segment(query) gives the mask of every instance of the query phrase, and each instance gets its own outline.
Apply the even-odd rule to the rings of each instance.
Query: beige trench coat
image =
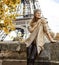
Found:
[[[49,29],[48,31],[47,23],[46,19],[42,17],[39,21],[40,22],[36,29],[31,33],[29,37],[26,41],[25,44],[26,42],[27,47],[31,45],[30,44],[34,41],[35,38],[37,47],[38,55],[42,49],[42,47],[43,47],[45,42],[44,41],[44,36],[45,34],[48,38],[47,34],[49,34]]]

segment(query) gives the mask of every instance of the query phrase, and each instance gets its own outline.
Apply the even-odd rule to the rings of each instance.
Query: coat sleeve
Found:
[[[35,22],[35,24],[31,22],[30,23],[28,29],[31,34],[37,27],[37,24]]]
[[[43,30],[49,40],[52,41],[53,39],[50,33],[48,24],[45,18],[42,19],[43,26]]]
[[[44,18],[42,20],[43,25],[43,29],[45,33],[49,33],[49,28],[47,20]]]

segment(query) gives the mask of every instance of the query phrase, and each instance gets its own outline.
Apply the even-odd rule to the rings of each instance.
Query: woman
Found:
[[[51,42],[55,42],[57,41],[53,40],[51,36],[47,27],[47,23],[45,18],[43,17],[41,17],[41,11],[38,9],[37,8],[34,12],[34,16],[31,22],[30,21],[30,25],[28,29],[30,32],[31,33],[29,38],[27,39],[25,43],[26,43],[27,47],[27,65],[34,65],[34,62],[36,58],[37,53],[40,54],[40,52],[43,48],[44,44],[44,35],[46,35]]]

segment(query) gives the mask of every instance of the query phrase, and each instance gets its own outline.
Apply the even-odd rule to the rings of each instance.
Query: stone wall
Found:
[[[27,55],[26,55],[26,45],[25,44],[20,44],[20,50],[18,51],[15,50],[14,45],[12,42],[8,44],[8,46],[7,46],[7,43],[4,43],[1,45],[1,41],[0,44],[3,48],[5,44],[7,47],[6,47],[7,49],[4,48],[5,50],[2,53],[0,53],[0,60],[2,60],[3,65],[7,64],[8,65],[12,64],[13,63],[14,64],[14,62],[17,63],[24,65],[25,62],[25,65],[26,65],[26,59],[27,59]],[[45,64],[52,64],[53,65],[55,63],[55,64],[59,64],[59,43],[47,43],[44,45],[44,49],[39,56],[38,55],[35,62],[36,62],[36,64],[42,64],[42,65],[45,65]],[[9,45],[12,45],[13,46],[8,49]],[[15,43],[16,45],[19,45],[18,43]],[[13,48],[13,50],[10,49]],[[14,52],[13,50],[15,50]],[[22,63],[23,61],[24,63]],[[17,64],[15,64],[15,65],[17,65]],[[4,52],[4,54],[3,53]],[[13,44],[13,45],[12,44]],[[21,62],[21,63],[20,62]],[[9,63],[9,64],[8,63]]]

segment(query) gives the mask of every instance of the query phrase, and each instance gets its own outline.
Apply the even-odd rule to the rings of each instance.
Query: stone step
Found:
[[[0,65],[27,65],[27,61],[25,60],[19,60],[11,59],[13,60],[7,59],[2,59],[4,60],[0,60]],[[46,61],[40,60],[36,60],[35,63],[35,65],[59,65],[59,61]]]

